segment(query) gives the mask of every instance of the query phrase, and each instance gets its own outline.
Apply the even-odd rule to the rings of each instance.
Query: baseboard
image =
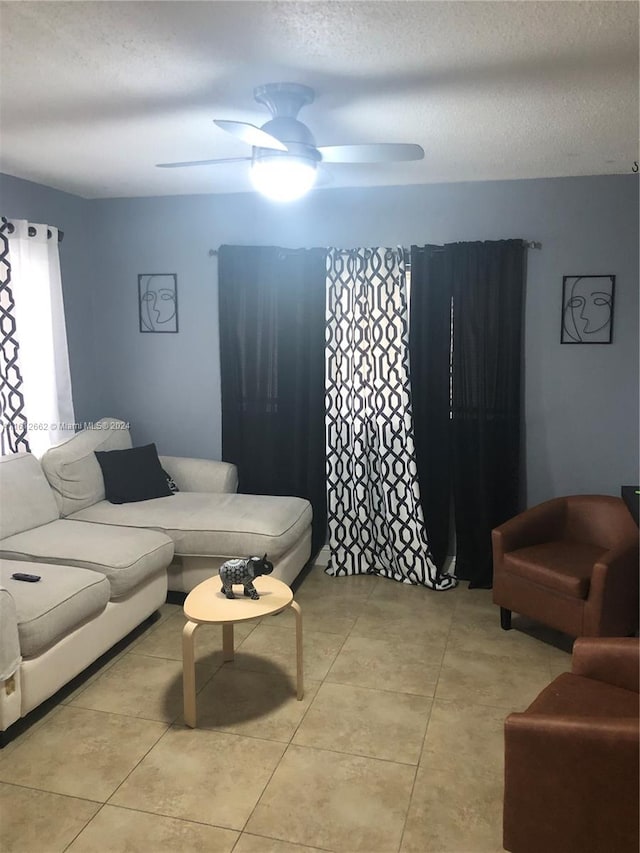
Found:
[[[330,549],[328,545],[324,545],[318,553],[314,562],[314,566],[324,567],[328,566],[330,558]]]

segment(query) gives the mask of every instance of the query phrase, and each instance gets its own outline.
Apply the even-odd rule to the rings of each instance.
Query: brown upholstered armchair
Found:
[[[505,782],[503,824],[505,849],[514,853],[637,853],[639,846],[639,689],[640,641],[636,638],[580,638],[573,646],[572,672],[560,675],[544,690],[524,713],[511,714],[505,721]]]
[[[639,556],[637,527],[622,498],[602,495],[579,495],[553,499],[527,510],[492,531],[494,569],[493,602],[501,607],[501,624],[504,629],[511,628],[511,612],[514,611],[573,636],[628,636],[638,629]]]

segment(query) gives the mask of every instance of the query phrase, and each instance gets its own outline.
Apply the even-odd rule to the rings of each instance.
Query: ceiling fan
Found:
[[[318,165],[322,163],[342,164],[396,162],[424,159],[424,150],[417,144],[387,143],[328,146],[317,147],[313,136],[307,126],[297,119],[300,109],[314,101],[314,91],[309,87],[294,83],[271,83],[254,88],[254,99],[270,111],[272,118],[260,127],[244,122],[217,119],[213,122],[220,128],[253,147],[252,156],[156,164],[162,168],[168,168],[215,165],[233,162],[251,161],[251,177],[258,191],[276,200],[289,201],[300,197],[310,190],[316,181]]]

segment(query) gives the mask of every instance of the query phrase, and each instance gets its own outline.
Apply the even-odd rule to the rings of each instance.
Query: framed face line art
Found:
[[[139,332],[164,333],[178,333],[177,274],[138,274],[138,283]]]
[[[611,343],[612,337],[615,285],[615,275],[593,275],[577,276],[563,276],[561,344]]]

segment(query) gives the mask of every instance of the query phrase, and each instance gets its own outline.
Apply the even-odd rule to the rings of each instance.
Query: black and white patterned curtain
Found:
[[[2,279],[2,322],[1,326],[2,372],[0,397],[2,403],[5,432],[4,453],[27,449],[26,432],[29,451],[39,457],[50,447],[73,435],[75,418],[73,405],[59,252],[58,245],[62,234],[55,226],[18,219],[8,220],[2,217],[2,252],[4,256]]]
[[[397,580],[443,590],[457,585],[454,577],[440,573],[432,560],[419,496],[416,468],[409,383],[408,320],[404,250],[375,248],[351,250],[329,249],[327,256],[326,434],[327,438],[327,490],[330,561],[327,572],[332,575],[374,573]]]
[[[11,284],[11,266],[7,234],[8,222],[3,218],[0,224],[0,413],[0,451],[2,455],[30,450],[27,434],[27,420],[24,410],[25,403],[22,391],[22,378],[19,366],[19,345],[16,333],[15,304]]]

